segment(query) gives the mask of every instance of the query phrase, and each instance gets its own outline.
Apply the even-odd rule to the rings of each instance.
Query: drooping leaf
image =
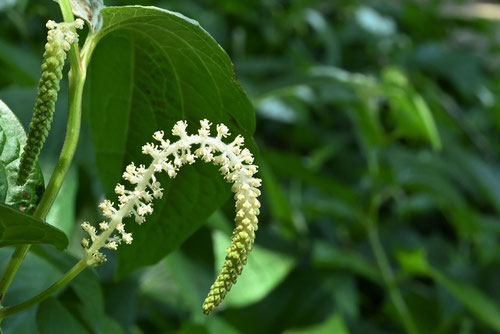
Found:
[[[88,88],[91,132],[95,148],[98,169],[106,191],[110,198],[114,199],[112,191],[126,164],[131,162],[148,164],[149,160],[141,154],[141,146],[148,142],[155,131],[164,130],[168,134],[176,120],[185,119],[191,124],[188,130],[197,129],[200,119],[206,118],[215,123],[224,122],[234,134],[242,134],[253,149],[251,136],[255,127],[254,112],[249,100],[236,79],[230,59],[213,38],[194,21],[176,13],[152,7],[132,6],[102,9],[104,25],[95,38],[99,43],[92,60]],[[155,203],[155,212],[141,228],[130,223],[128,228],[134,233],[133,245],[121,247],[119,251],[118,274],[123,275],[145,265],[155,263],[178,246],[201,225],[210,214],[229,197],[229,188],[218,174],[215,167],[199,164],[183,168],[175,180],[171,181],[164,177],[159,179],[166,191],[164,198]]]
[[[28,179],[24,186],[17,186],[16,181],[17,175],[22,148],[26,140],[26,135],[22,126],[10,109],[0,100],[0,202],[13,207],[20,211],[31,213],[36,206],[44,189],[43,177],[39,167],[37,166]]]
[[[68,239],[64,232],[41,220],[32,216],[23,213],[3,204],[0,204],[0,247],[27,244],[50,244],[62,250],[66,248],[68,244]]]

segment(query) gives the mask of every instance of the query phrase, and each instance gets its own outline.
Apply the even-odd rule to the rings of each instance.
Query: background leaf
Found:
[[[78,185],[77,172],[75,167],[69,168],[69,170],[58,194],[47,216],[46,220],[52,225],[65,232],[66,235],[70,236],[75,224],[75,202]]]

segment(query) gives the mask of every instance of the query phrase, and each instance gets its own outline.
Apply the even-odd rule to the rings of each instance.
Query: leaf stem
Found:
[[[73,43],[69,52],[69,57],[71,65],[71,69],[78,71],[82,69],[82,66],[80,56],[79,47],[77,43]],[[69,0],[58,0],[60,8],[63,18],[66,23],[73,23],[75,20],[71,7]],[[76,33],[74,26],[70,29],[75,33]]]
[[[81,272],[87,267],[87,257],[84,257],[77,263],[57,281],[50,287],[39,294],[24,302],[14,306],[0,309],[0,320],[8,316],[13,314],[24,310],[41,302],[59,290],[67,284]]]
[[[385,285],[388,290],[390,298],[398,313],[407,332],[411,334],[419,334],[418,330],[405,302],[399,289],[396,284],[394,274],[380,240],[377,228],[373,225],[368,231],[369,242],[376,259],[377,265],[380,271]]]
[[[388,291],[390,299],[401,319],[403,325],[407,333],[412,334],[419,334],[418,328],[416,327],[415,322],[411,314],[397,285],[394,273],[380,239],[378,231],[378,209],[383,201],[392,195],[395,189],[387,189],[387,191],[374,196],[370,206],[367,221],[368,239],[383,281],[385,286]]]

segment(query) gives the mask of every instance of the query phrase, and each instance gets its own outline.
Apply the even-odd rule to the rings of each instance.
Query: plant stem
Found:
[[[69,52],[69,57],[71,65],[71,69],[73,70],[77,69],[78,70],[82,69],[80,56],[79,47],[77,43],[73,43]],[[69,0],[58,0],[60,8],[63,18],[66,23],[71,23],[75,21],[75,19],[71,7]],[[74,26],[71,30],[76,33]]]
[[[60,189],[75,153],[79,137],[81,118],[81,103],[86,74],[86,70],[82,68],[79,53],[78,45],[74,43],[69,52],[71,65],[71,69],[69,75],[69,110],[67,130],[64,144],[57,164],[40,202],[32,216],[42,219],[46,217]],[[19,245],[15,250],[0,281],[0,303],[26,256],[31,245]],[[73,22],[74,20],[70,5],[68,0],[60,0],[59,2],[65,22]]]
[[[26,309],[39,303],[47,298],[56,292],[63,287],[87,267],[87,257],[84,257],[76,264],[63,276],[51,286],[36,296],[24,302],[17,305],[11,307],[7,307],[0,310],[0,320],[8,316]]]
[[[413,334],[418,334],[419,332],[403,298],[402,295],[395,282],[395,277],[380,240],[376,226],[372,225],[368,230],[368,234],[370,245],[375,256],[377,264],[381,273],[385,285],[388,290],[391,301],[400,315],[403,325],[408,333]]]
[[[81,104],[83,89],[85,81],[85,76],[82,71],[78,71],[81,75],[75,75],[71,71],[69,77],[70,90],[69,102],[70,100],[68,123],[65,141],[57,164],[41,200],[32,216],[42,219],[46,217],[61,187],[74,155],[77,145],[79,137],[81,118]],[[30,245],[21,245],[16,248],[0,281],[0,303],[20,266],[29,250]]]

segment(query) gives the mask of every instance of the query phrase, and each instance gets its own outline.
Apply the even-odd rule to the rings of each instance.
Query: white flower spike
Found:
[[[170,178],[175,178],[181,166],[194,163],[196,158],[219,165],[219,171],[227,181],[233,183],[232,189],[235,194],[236,206],[235,228],[233,232],[231,246],[226,250],[227,256],[221,272],[212,286],[203,305],[203,312],[209,314],[224,298],[241,272],[254,243],[257,228],[260,203],[257,198],[260,194],[261,179],[253,177],[259,167],[253,164],[253,157],[249,149],[243,148],[244,138],[239,135],[229,145],[221,140],[230,135],[229,130],[223,123],[216,126],[217,134],[214,138],[209,135],[212,123],[205,119],[200,121],[199,134],[187,135],[187,121],[178,121],[172,129],[172,135],[179,137],[174,143],[164,139],[164,131],[156,131],[152,137],[159,143],[148,143],[142,147],[142,153],[149,155],[154,159],[147,168],[143,165],[137,166],[132,162],[123,173],[123,178],[136,187],[132,190],[127,190],[124,185],[118,184],[115,188],[119,203],[117,208],[110,200],[103,201],[99,206],[103,214],[109,221],[99,223],[100,233],[87,222],[82,224],[83,230],[89,234],[90,240],[85,238],[81,243],[87,253],[87,264],[92,265],[100,265],[106,261],[106,256],[99,251],[102,247],[115,250],[123,242],[129,245],[133,240],[132,234],[125,231],[124,218],[133,216],[136,223],[142,224],[153,211],[153,199],[162,199],[164,189],[156,179],[155,173],[165,171]]]

